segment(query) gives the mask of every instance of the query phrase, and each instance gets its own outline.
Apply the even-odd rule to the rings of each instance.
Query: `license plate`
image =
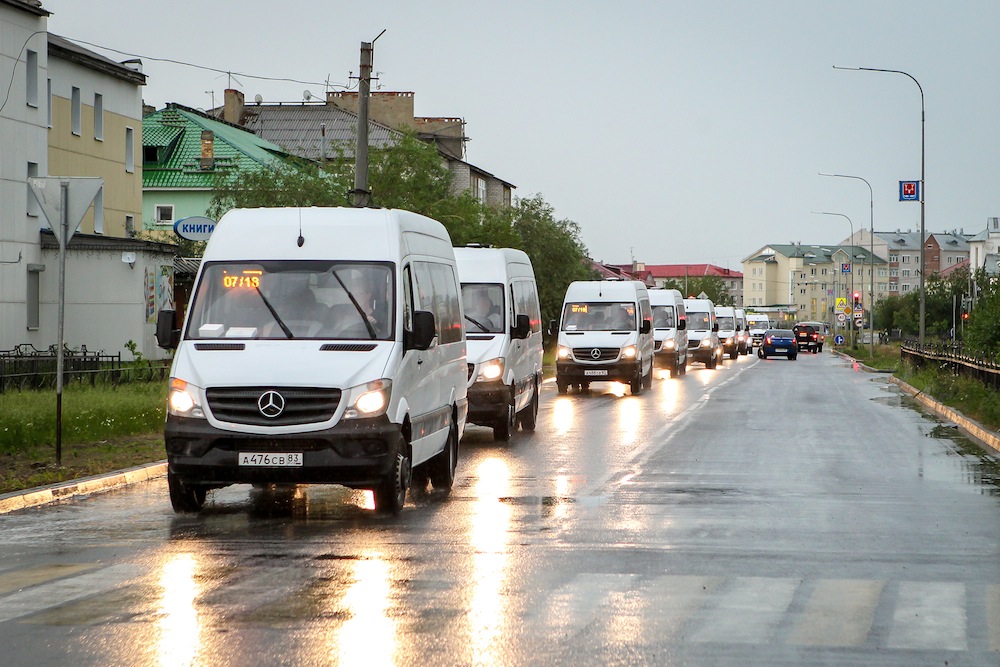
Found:
[[[297,453],[251,453],[241,452],[238,456],[238,462],[240,466],[294,467],[301,467],[303,464],[303,455],[301,452]]]
[[[787,348],[775,348],[775,352],[777,352],[782,353],[787,352]]]
[[[584,373],[585,376],[607,376],[608,372],[605,368],[600,370],[585,370]]]

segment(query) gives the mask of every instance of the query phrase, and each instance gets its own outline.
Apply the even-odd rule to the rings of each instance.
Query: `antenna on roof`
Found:
[[[307,89],[303,91],[303,100],[307,102],[308,102],[313,98],[313,94]]]
[[[261,94],[256,94],[254,98],[255,103],[258,105],[262,104],[263,98]]]
[[[298,210],[299,231],[299,235],[297,239],[297,246],[301,248],[304,244],[305,240],[302,234],[302,212],[301,207]]]

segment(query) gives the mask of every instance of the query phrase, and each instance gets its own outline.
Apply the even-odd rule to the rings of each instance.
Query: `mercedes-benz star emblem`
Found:
[[[592,349],[591,354],[592,359],[597,360],[601,358],[601,350],[597,348],[593,348],[595,349]]]
[[[258,400],[258,408],[262,415],[268,418],[275,418],[282,414],[285,407],[285,400],[283,396],[276,391],[271,390],[263,393]]]

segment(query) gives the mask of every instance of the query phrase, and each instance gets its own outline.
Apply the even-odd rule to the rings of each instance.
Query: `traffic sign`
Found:
[[[846,297],[836,297],[836,311],[844,311],[847,307],[847,301]]]
[[[851,272],[851,263],[849,262],[843,262],[845,263],[841,263],[841,270],[842,274],[850,274]]]
[[[857,318],[855,321],[855,324],[859,329],[864,327],[864,319],[862,318]]]
[[[858,312],[863,312],[863,304],[859,302],[854,305],[854,310],[856,316]]]
[[[837,319],[839,323],[844,323],[846,320],[846,314],[842,313],[837,313]]]
[[[920,197],[920,181],[899,181],[899,201],[918,201]]]
[[[845,337],[842,335],[836,335],[834,339],[835,344],[839,345],[843,345],[845,341]]]

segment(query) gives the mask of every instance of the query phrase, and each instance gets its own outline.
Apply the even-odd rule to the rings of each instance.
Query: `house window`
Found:
[[[104,234],[104,217],[103,194],[103,188],[99,189],[93,201],[94,211],[94,234]]]
[[[911,258],[909,255],[903,255],[902,258],[902,263],[909,263]]]
[[[473,196],[479,201],[485,203],[486,199],[486,184],[485,179],[477,175],[471,175],[471,188]]]
[[[103,107],[103,97],[100,93],[95,93],[94,100],[94,138],[99,141],[103,141],[104,128]]]
[[[155,205],[155,224],[160,225],[172,225],[174,222],[174,205]]]
[[[144,164],[149,163],[156,163],[158,160],[158,150],[156,146],[147,146],[143,145],[143,160]]]
[[[134,237],[135,233],[134,216],[130,215],[125,215],[125,228],[126,236],[130,238]]]
[[[899,269],[893,268],[894,269],[890,269],[889,275],[892,277],[898,277],[899,273]]]
[[[40,207],[34,194],[31,189],[29,184],[27,187],[27,215],[34,217],[37,217],[40,213]],[[32,162],[27,162],[27,177],[31,178],[39,176],[39,168],[38,163]]]
[[[890,283],[889,286],[889,291],[891,292],[897,292],[899,287],[897,283]]]
[[[511,188],[505,187],[503,193],[503,205],[506,207],[510,207],[512,204],[512,193]]]
[[[952,256],[948,256],[948,264],[950,265],[954,263],[954,257]]]
[[[912,272],[908,269],[903,269],[902,272],[902,277],[910,277],[911,273]]]
[[[80,88],[76,87],[72,87],[71,104],[71,130],[74,135],[81,136],[81,130],[82,118],[81,93]]]
[[[889,256],[889,262],[897,262],[897,264],[899,260],[898,258],[898,254],[894,254],[890,253]]]
[[[26,300],[27,312],[27,330],[38,330],[40,325],[40,273],[45,269],[44,265],[38,264],[28,264]]]
[[[52,127],[53,114],[52,107],[52,101],[53,97],[52,90],[52,80],[47,78],[47,127],[50,128]]]
[[[134,131],[131,127],[126,127],[125,154],[125,170],[129,173],[133,173],[135,168]]]
[[[26,102],[28,106],[37,108],[38,104],[38,86],[39,82],[38,77],[38,55],[36,51],[31,50],[27,50],[26,55]]]
[[[905,292],[909,291],[911,286],[908,284],[902,284],[901,289],[901,291]]]

